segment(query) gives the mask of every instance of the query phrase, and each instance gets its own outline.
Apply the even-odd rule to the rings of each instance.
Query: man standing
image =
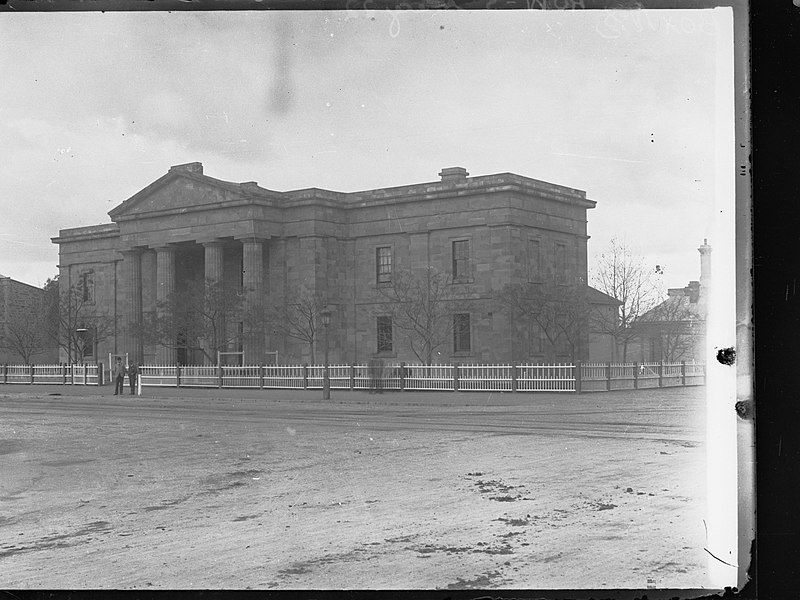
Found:
[[[124,379],[126,372],[125,366],[123,365],[121,357],[117,357],[113,370],[113,376],[115,383],[115,388],[114,395],[122,394],[124,390]]]
[[[135,395],[136,391],[137,380],[139,373],[139,368],[136,361],[132,361],[128,369],[128,374],[130,386],[130,390],[131,395]]]

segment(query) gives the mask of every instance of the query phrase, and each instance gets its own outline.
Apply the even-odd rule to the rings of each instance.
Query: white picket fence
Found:
[[[71,365],[0,365],[0,383],[9,384],[29,384],[90,385],[99,385],[101,381],[101,365],[91,364],[75,364]]]
[[[690,363],[579,363],[575,364],[530,365],[418,365],[392,364],[380,366],[335,364],[328,367],[331,390],[475,391],[524,392],[566,392],[648,388],[705,384],[705,365]],[[144,365],[139,368],[142,387],[191,387],[273,389],[319,389],[323,388],[325,367],[321,365],[285,366],[261,365],[238,366],[192,365]]]
[[[418,365],[393,364],[380,366],[335,364],[328,367],[330,388],[334,390],[475,391],[522,392],[579,392],[698,385],[705,384],[705,364],[645,362],[641,363],[590,363],[539,365]],[[144,365],[139,368],[141,387],[186,387],[254,389],[322,389],[326,367],[322,365],[285,366],[263,365],[236,366],[228,365]],[[97,385],[102,382],[102,365],[0,365],[0,384],[18,384]]]

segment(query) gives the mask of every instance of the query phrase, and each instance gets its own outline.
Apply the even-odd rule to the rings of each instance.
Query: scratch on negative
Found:
[[[725,561],[716,556],[712,553],[706,548],[704,546],[704,550],[711,556],[722,563],[735,568],[738,568],[738,565],[735,565],[731,563]]]

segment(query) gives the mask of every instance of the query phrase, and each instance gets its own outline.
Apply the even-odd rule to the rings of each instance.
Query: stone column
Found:
[[[205,251],[204,258],[204,274],[206,288],[216,285],[223,284],[224,257],[224,243],[219,241],[203,242]],[[216,354],[219,349],[215,345],[213,339],[206,339],[201,341],[203,347],[206,354],[206,360],[212,364],[216,363]],[[218,323],[219,335],[224,337],[227,325],[223,317],[222,323]]]
[[[175,290],[175,248],[168,246],[156,248],[156,291],[157,309],[160,313],[159,316],[163,316],[163,303],[167,301],[170,296]],[[160,364],[172,365],[176,363],[176,351],[174,347],[165,347],[160,345],[157,349],[157,362]]]
[[[205,279],[207,283],[221,283],[223,276],[223,242],[214,241],[203,243],[205,251]]]
[[[263,246],[261,240],[253,239],[242,240],[243,248],[244,331],[245,337],[244,344],[245,360],[247,364],[261,364],[263,357],[264,330],[262,325],[260,310],[262,306],[263,290]]]
[[[130,359],[142,363],[142,342],[141,335],[142,311],[141,251],[137,249],[121,251],[123,257],[122,266],[122,295],[125,301],[126,315],[125,326],[123,338],[124,344],[122,351],[128,353]]]

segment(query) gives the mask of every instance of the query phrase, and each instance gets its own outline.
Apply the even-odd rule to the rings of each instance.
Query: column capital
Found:
[[[265,243],[270,240],[271,236],[261,236],[252,234],[243,235],[235,236],[234,239],[239,242],[246,243],[244,242],[257,243]]]
[[[153,246],[150,248],[158,253],[174,253],[177,249],[175,245],[163,244],[165,245]]]
[[[139,247],[129,247],[131,248],[126,248],[118,250],[118,253],[122,255],[124,259],[130,257],[134,257],[138,256],[142,254],[145,248]]]
[[[217,247],[225,245],[226,241],[221,239],[198,239],[194,242],[205,247]]]

